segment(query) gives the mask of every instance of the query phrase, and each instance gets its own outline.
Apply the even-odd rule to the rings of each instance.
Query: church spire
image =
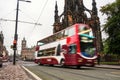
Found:
[[[61,30],[61,28],[60,24],[61,26],[59,17],[58,13],[58,9],[57,0],[55,6],[55,12],[54,10],[55,14],[54,19],[54,25],[53,23],[54,28],[53,29],[53,33],[57,32],[57,31]]]
[[[58,22],[58,16],[59,18],[58,13],[58,7],[57,2],[56,0],[55,10],[55,14],[54,18],[55,22]]]
[[[98,53],[102,53],[101,52],[103,49],[102,39],[101,34],[100,23],[97,11],[96,3],[95,0],[91,0],[93,1],[92,4],[93,8],[92,6],[92,19],[94,23],[92,26],[94,34],[96,38],[95,37],[96,41],[95,39],[96,43],[96,48]]]
[[[92,13],[93,15],[97,15],[97,9],[95,0],[93,0],[92,5],[93,6],[92,9]]]

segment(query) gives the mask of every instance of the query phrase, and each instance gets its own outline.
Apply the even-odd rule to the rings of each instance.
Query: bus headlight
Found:
[[[83,61],[81,57],[80,59],[79,57],[78,62],[82,62]]]

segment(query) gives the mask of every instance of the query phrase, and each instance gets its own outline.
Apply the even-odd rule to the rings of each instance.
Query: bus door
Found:
[[[76,44],[70,44],[68,47],[68,52],[69,53],[65,54],[65,64],[68,65],[76,65],[77,59],[76,60],[77,54],[76,56],[77,51],[76,53],[77,49],[77,48]]]

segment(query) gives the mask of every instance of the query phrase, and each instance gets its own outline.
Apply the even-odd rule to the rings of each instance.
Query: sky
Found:
[[[19,1],[19,13],[18,17],[19,21],[23,21],[35,23],[40,23],[41,25],[30,24],[24,23],[19,23],[18,21],[18,27],[17,31],[18,35],[18,43],[17,48],[18,46],[18,51],[20,54],[21,46],[21,40],[23,40],[24,36],[27,41],[27,47],[30,47],[36,45],[36,42],[41,39],[52,34],[53,32],[53,26],[52,26],[54,22],[54,18],[55,2],[57,1],[59,13],[60,15],[63,11],[64,7],[64,0],[28,0],[32,2],[30,3],[28,3],[23,1]],[[13,51],[10,47],[13,43],[15,30],[15,22],[13,21],[5,21],[1,20],[2,19],[15,20],[16,18],[16,12],[17,0],[0,0],[0,26],[0,31],[2,31],[4,36],[4,44],[9,52],[10,55],[11,53],[12,55]],[[106,16],[103,16],[101,12],[99,11],[101,6],[103,6],[116,0],[96,0],[98,11],[98,15],[100,19],[101,25],[105,23],[106,19],[105,21]],[[92,0],[83,0],[84,4],[88,9],[92,9]]]

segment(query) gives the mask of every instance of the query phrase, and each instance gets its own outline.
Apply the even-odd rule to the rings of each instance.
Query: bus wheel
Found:
[[[65,63],[65,60],[62,59],[60,62],[61,67],[64,67]]]
[[[39,62],[38,63],[38,64],[39,65],[44,65]]]
[[[76,66],[78,70],[81,66],[79,65],[78,65]]]
[[[61,45],[59,43],[56,48],[56,55],[59,56],[60,55],[61,47],[60,49]]]
[[[51,66],[55,66],[52,64],[48,65]]]

